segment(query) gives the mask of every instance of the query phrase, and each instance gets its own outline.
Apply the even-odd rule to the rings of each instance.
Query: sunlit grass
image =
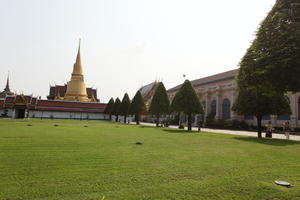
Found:
[[[98,121],[52,120],[0,120],[0,200],[35,199],[93,200],[127,199],[180,199],[184,200],[193,199],[300,199],[300,143],[295,141],[259,139],[248,137],[200,132],[190,133],[180,130],[131,125]],[[275,185],[273,180],[285,180],[293,184],[294,188],[286,188]],[[135,144],[140,141],[142,145]]]

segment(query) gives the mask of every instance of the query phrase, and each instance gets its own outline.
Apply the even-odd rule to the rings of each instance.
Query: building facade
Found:
[[[253,125],[257,125],[257,119],[253,116],[241,116],[234,113],[231,109],[234,102],[237,97],[238,93],[236,82],[236,77],[238,74],[238,70],[234,69],[226,72],[203,78],[191,81],[192,85],[199,96],[204,106],[205,110],[205,118],[210,114],[214,115],[216,119],[233,120],[243,120],[249,124]],[[286,97],[290,103],[292,114],[289,116],[284,115],[282,116],[278,116],[272,115],[263,117],[263,123],[267,123],[267,121],[271,121],[274,126],[281,127],[284,121],[288,120],[292,127],[300,128],[300,93],[290,93],[290,92],[286,94]],[[173,99],[177,91],[180,89],[181,85],[179,85],[173,88],[172,88],[167,91],[170,99]]]

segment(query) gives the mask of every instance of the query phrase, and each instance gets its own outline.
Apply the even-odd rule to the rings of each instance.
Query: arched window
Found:
[[[216,100],[213,100],[211,103],[211,113],[212,115],[216,115]]]
[[[277,120],[290,120],[290,116],[288,115],[281,115],[277,117]],[[286,95],[285,97],[289,104],[290,104],[290,101],[288,97]]]
[[[230,102],[227,98],[223,100],[222,107],[222,118],[225,119],[229,119],[231,118],[230,107]]]
[[[298,120],[300,120],[300,95],[298,98]]]

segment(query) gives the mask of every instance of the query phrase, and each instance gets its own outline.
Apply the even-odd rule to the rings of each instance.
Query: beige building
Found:
[[[228,120],[226,119],[237,120],[244,120],[249,124],[256,125],[257,123],[255,116],[240,116],[235,114],[231,109],[233,103],[238,95],[237,90],[236,80],[235,79],[238,73],[237,69],[233,70],[211,76],[191,81],[192,84],[199,95],[205,108],[205,116],[211,114],[215,115],[216,119],[221,119]],[[267,121],[271,121],[273,125],[280,127],[284,121],[289,120],[292,127],[300,127],[300,93],[287,93],[286,98],[289,100],[292,112],[292,115],[288,116],[263,116],[263,123],[267,123]],[[179,85],[173,88],[172,88],[167,91],[171,100],[182,85]]]

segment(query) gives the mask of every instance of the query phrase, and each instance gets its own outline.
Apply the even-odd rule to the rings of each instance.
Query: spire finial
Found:
[[[81,42],[81,38],[79,38],[79,44],[78,51],[80,54],[80,48]]]
[[[79,38],[79,43],[77,55],[75,63],[73,69],[73,73],[71,74],[83,75],[83,73],[81,63],[80,47],[81,43],[81,38]]]
[[[4,90],[4,91],[9,92],[10,92],[9,83],[9,72],[8,70],[7,81],[6,86]]]

